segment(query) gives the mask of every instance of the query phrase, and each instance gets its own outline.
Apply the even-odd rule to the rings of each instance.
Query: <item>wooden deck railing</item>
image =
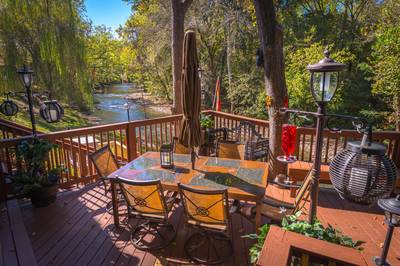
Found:
[[[331,132],[328,130],[324,130],[323,136],[324,138],[323,143],[322,162],[327,164],[332,161],[336,154],[344,149],[348,141],[355,140],[361,140],[362,136],[361,134],[354,130],[343,130],[337,133]],[[267,137],[269,125],[268,121],[214,111],[206,111],[203,113],[213,116],[216,128],[224,127],[231,128],[235,127],[242,121],[249,121],[256,125],[256,130],[263,136]],[[299,160],[311,162],[314,158],[315,140],[315,128],[298,127],[297,134],[295,155]],[[387,154],[400,169],[400,132],[390,131],[379,131],[373,133],[373,140],[388,145]]]
[[[56,132],[45,134],[39,134],[39,136],[59,145],[50,152],[46,165],[50,168],[61,167],[65,169],[60,182],[61,187],[67,187],[75,184],[91,182],[97,175],[92,164],[88,158],[88,154],[107,144],[109,145],[119,161],[124,162],[130,161],[147,151],[157,151],[161,144],[171,142],[172,138],[179,134],[182,115],[175,115],[152,119],[96,126]],[[3,137],[0,141],[0,195],[5,195],[5,176],[22,165],[15,157],[15,148],[21,140],[29,138],[30,130],[26,128],[4,120],[0,120],[0,130]],[[324,132],[324,143],[323,162],[329,163],[338,152],[343,149],[348,141],[354,139],[360,139],[361,135],[355,131],[346,130],[339,133]],[[234,128],[243,120],[252,122],[256,126],[256,130],[264,137],[268,137],[268,121],[214,111],[205,111],[202,113],[214,117],[215,128],[225,127]],[[315,144],[315,128],[298,128],[296,155],[300,160],[309,161],[313,160],[313,148]],[[388,154],[395,162],[400,168],[400,132],[378,132],[373,134],[375,140],[388,145]]]

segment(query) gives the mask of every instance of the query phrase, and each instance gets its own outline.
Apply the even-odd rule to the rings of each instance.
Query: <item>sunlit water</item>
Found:
[[[129,115],[130,121],[152,118],[162,116],[162,114],[155,112],[142,104],[134,101],[125,99],[126,96],[136,91],[133,85],[134,84],[127,83],[123,84],[118,84],[110,86],[105,89],[104,93],[94,94],[95,106],[95,110],[93,115],[99,118],[99,124],[104,124],[127,121],[128,119],[127,111],[124,105],[128,103],[130,107],[129,110]]]

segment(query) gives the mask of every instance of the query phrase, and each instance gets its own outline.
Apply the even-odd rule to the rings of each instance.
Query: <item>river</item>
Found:
[[[124,83],[120,84],[111,85],[105,88],[104,93],[96,93],[94,96],[95,105],[95,109],[93,115],[99,118],[99,124],[105,124],[119,122],[123,122],[128,120],[128,116],[125,103],[128,103],[130,107],[129,110],[129,115],[130,121],[146,119],[150,118],[159,117],[163,115],[162,113],[158,113],[145,106],[139,102],[132,100],[128,100],[124,98],[132,92],[137,92],[133,84],[129,83]]]

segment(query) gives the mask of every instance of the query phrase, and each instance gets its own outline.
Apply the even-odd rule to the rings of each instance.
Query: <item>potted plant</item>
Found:
[[[44,207],[49,205],[56,200],[57,190],[57,185],[61,172],[61,168],[56,168],[50,170],[46,168],[45,163],[49,153],[56,145],[52,144],[45,140],[36,138],[30,141],[23,141],[17,146],[16,153],[17,159],[21,161],[23,166],[13,176],[13,181],[16,192],[30,197],[32,204],[36,207]]]
[[[204,141],[203,145],[200,148],[200,154],[205,155],[207,155],[208,139],[208,135],[209,137],[208,131],[214,127],[214,121],[211,116],[201,114],[200,117],[201,136]]]

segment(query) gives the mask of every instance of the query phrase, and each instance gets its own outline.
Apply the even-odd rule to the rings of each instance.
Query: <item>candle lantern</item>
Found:
[[[165,144],[161,145],[160,150],[160,163],[162,168],[170,169],[174,167],[174,160],[173,155],[174,147],[173,143],[171,144]]]
[[[396,167],[392,160],[385,156],[386,146],[375,142],[366,141],[366,134],[362,142],[358,141],[348,142],[346,149],[337,155],[331,163],[329,173],[332,184],[341,197],[353,202],[364,204],[370,204],[376,202],[378,199],[388,197],[392,193],[395,183],[397,175]]]
[[[9,94],[11,93],[7,93],[6,96],[7,97],[5,101],[0,105],[0,112],[4,114],[6,116],[13,116],[17,114],[19,110],[18,106],[13,102],[14,101],[9,100]]]
[[[41,116],[46,122],[51,123],[61,120],[64,114],[64,110],[58,102],[54,100],[49,100],[51,101],[44,101],[41,106],[40,109],[40,114]]]

